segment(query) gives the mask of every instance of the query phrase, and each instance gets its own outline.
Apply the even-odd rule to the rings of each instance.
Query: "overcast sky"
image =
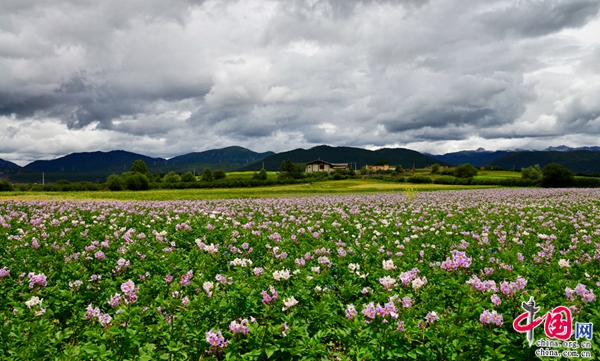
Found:
[[[110,0],[6,0],[0,2],[0,158],[24,165],[35,159],[51,159],[73,152],[122,149],[162,158],[238,144],[255,151],[282,151],[324,144],[370,148],[403,147],[433,154],[482,147],[492,150],[514,148],[541,149],[562,144],[571,146],[600,145],[600,0],[527,0],[504,1],[482,0],[296,0],[272,1]]]

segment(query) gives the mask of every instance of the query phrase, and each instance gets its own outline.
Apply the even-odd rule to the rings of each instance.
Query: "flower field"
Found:
[[[600,310],[595,293],[600,285],[600,190],[493,189],[483,190],[283,198],[186,201],[107,202],[3,201],[0,206],[0,360],[184,360],[232,359],[379,360],[535,360],[536,345],[530,346],[525,333],[514,331],[513,321],[525,312],[521,305],[534,297],[540,315],[549,314],[547,323],[535,329],[535,340],[561,332],[550,324],[551,309],[564,305],[575,322],[600,324]],[[590,353],[600,355],[600,348],[592,337]]]

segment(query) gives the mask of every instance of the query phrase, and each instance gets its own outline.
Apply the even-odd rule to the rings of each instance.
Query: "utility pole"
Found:
[[[264,169],[264,160],[262,163],[262,169]]]
[[[42,176],[42,184],[45,185],[45,174],[43,171]]]

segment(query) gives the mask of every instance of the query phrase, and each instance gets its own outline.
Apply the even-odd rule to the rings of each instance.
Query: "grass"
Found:
[[[252,179],[254,175],[255,171],[247,171],[243,172],[228,172],[227,174],[227,178],[230,179]],[[277,179],[277,176],[278,172],[270,171],[267,174],[268,179]]]
[[[409,190],[423,191],[495,188],[495,186],[469,186],[430,184],[418,184],[391,182],[372,179],[352,179],[350,180],[330,181],[301,184],[265,187],[245,188],[201,189],[130,191],[113,192],[109,191],[81,192],[12,192],[0,193],[0,201],[7,200],[117,200],[125,201],[134,200],[179,200],[202,199],[233,198],[252,198],[275,197],[320,195],[355,194],[369,194],[383,192],[403,192]]]
[[[479,172],[476,177],[477,178],[521,178],[521,173],[519,172],[503,170],[485,170],[483,171],[479,171]]]

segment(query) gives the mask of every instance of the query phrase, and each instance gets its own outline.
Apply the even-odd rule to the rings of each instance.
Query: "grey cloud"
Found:
[[[497,33],[503,36],[514,34],[527,37],[534,37],[541,36],[557,32],[565,28],[575,28],[583,26],[591,19],[595,17],[600,9],[600,1],[596,0],[567,0],[563,1],[559,0],[529,0],[525,1],[514,1],[511,6],[505,8],[500,11],[491,11],[484,14],[480,20],[486,28],[492,29]]]
[[[472,139],[495,140],[532,138],[557,134],[598,133],[598,100],[591,95],[599,90],[599,52],[560,32],[598,21],[599,1],[392,1],[378,0],[250,1],[103,1],[29,1],[0,3],[0,126],[8,130],[0,136],[0,142],[16,146],[32,138],[43,139],[32,127],[18,125],[37,121],[59,146],[44,145],[58,152],[85,149],[85,143],[73,145],[64,140],[74,135],[106,151],[123,143],[143,153],[165,156],[234,144],[277,151],[320,144],[374,146],[414,144],[467,144]],[[23,154],[35,154],[36,150],[23,147]],[[556,120],[552,126],[543,125],[546,118]],[[553,74],[554,66],[566,74]]]

